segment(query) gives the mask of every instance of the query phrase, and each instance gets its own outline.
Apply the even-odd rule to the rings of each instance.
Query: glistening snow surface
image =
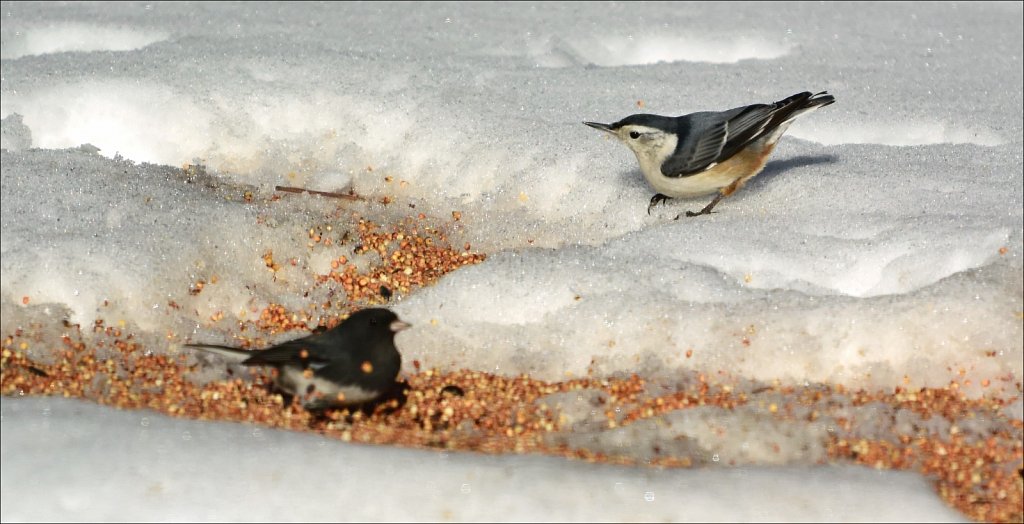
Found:
[[[1022,47],[1021,4],[574,4],[3,4],[2,43],[2,329],[6,334],[27,321],[124,321],[155,351],[177,351],[164,341],[168,330],[189,337],[226,337],[239,318],[274,301],[296,310],[319,297],[302,297],[312,273],[351,251],[347,245],[309,253],[305,229],[340,203],[316,197],[290,196],[272,209],[225,199],[219,188],[245,186],[265,197],[280,184],[393,198],[394,204],[352,204],[352,208],[383,221],[415,212],[463,216],[453,237],[491,255],[485,263],[452,273],[434,286],[397,298],[393,309],[416,326],[398,339],[406,362],[546,378],[637,373],[668,385],[687,372],[798,384],[821,381],[859,387],[942,386],[952,379],[992,382],[987,392],[1012,394],[1024,371],[1022,332]],[[678,213],[706,205],[704,199],[674,202],[646,213],[651,194],[630,151],[580,123],[584,120],[611,122],[637,111],[672,115],[774,101],[803,90],[828,90],[838,101],[794,123],[763,173],[706,217],[672,220]],[[260,257],[268,251],[296,256],[300,265],[271,275]],[[187,163],[205,164],[208,175],[188,183],[173,169]],[[198,296],[186,293],[194,279],[219,277]],[[219,310],[227,317],[214,327],[206,319]],[[366,451],[384,461],[394,449]]]
[[[958,522],[960,518],[930,493],[926,480],[912,473],[881,472],[858,467],[741,468],[712,470],[655,470],[596,465],[548,457],[501,457],[356,445],[230,423],[185,421],[145,412],[122,412],[82,402],[51,399],[20,399],[3,401],[3,460],[9,471],[39,471],[33,478],[50,488],[45,500],[4,496],[4,521],[196,521],[513,521],[535,520],[593,522],[657,521],[725,522],[779,520],[817,522],[855,521],[865,505],[872,507],[871,517],[880,521],[913,521],[924,514],[933,522]],[[77,456],[60,468],[39,468],[37,457],[25,448],[59,456],[72,448]],[[5,495],[23,490],[21,477],[4,473],[2,487]],[[98,471],[113,481],[97,483]]]

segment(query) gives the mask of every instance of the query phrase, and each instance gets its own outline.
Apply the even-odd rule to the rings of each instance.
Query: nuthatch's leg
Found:
[[[702,215],[710,214],[712,209],[725,197],[730,195],[742,186],[746,179],[747,178],[739,178],[726,187],[721,189],[718,195],[707,205],[698,212],[688,211],[685,213],[687,217],[694,217]]]
[[[698,212],[688,211],[684,214],[688,217],[694,217],[707,214],[710,214],[712,209],[718,204],[725,195],[724,193],[720,192],[712,201]]]

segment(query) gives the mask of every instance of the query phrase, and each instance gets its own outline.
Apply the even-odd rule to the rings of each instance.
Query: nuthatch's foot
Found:
[[[719,193],[712,201],[698,212],[688,211],[684,214],[688,217],[694,217],[698,216],[711,214],[713,209],[717,203],[726,195],[723,193]],[[675,219],[677,220],[681,215],[677,215]]]
[[[653,195],[650,201],[647,212],[649,216],[652,208],[657,205],[663,203],[668,200],[670,200],[670,197],[660,193]]]

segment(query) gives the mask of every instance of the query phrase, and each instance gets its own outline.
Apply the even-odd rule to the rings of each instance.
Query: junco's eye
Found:
[[[637,131],[631,131],[629,134],[630,138],[634,139],[638,139],[639,138],[641,134]]]

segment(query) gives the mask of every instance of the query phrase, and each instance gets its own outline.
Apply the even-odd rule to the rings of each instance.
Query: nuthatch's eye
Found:
[[[640,137],[640,133],[637,131],[631,131],[629,134],[630,138],[634,139],[638,139]]]

